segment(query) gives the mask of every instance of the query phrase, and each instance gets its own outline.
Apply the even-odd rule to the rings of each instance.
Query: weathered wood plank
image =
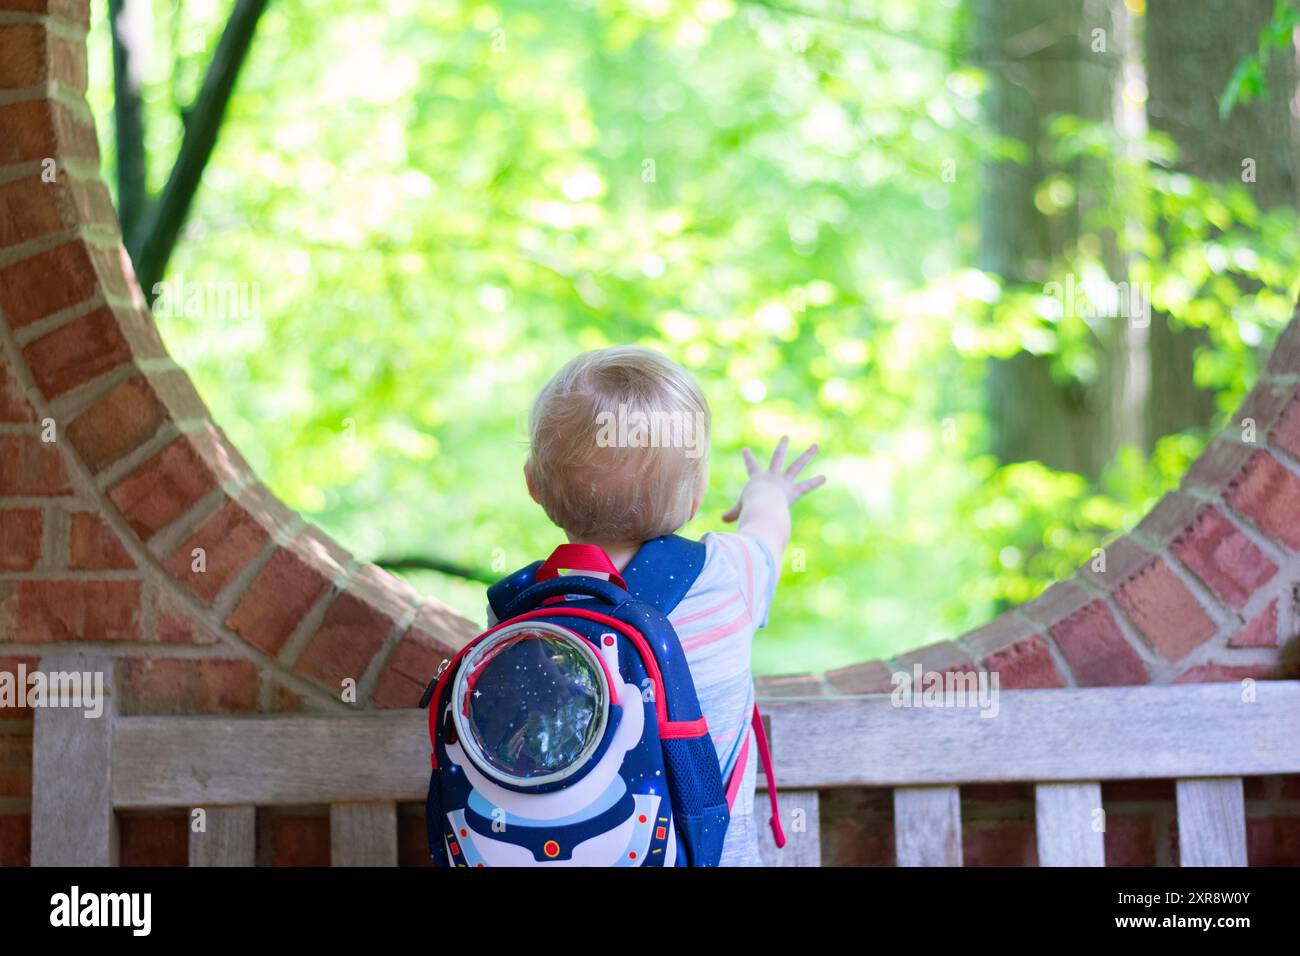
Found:
[[[758,789],[755,794],[754,817],[758,833],[760,855],[765,865],[772,867],[821,867],[820,805],[818,790],[780,790],[778,796],[780,819],[786,839],[784,848],[776,848],[770,825],[770,807],[766,789]]]
[[[1035,788],[1038,865],[1048,867],[1071,866],[1101,867],[1105,864],[1101,787],[1099,782],[1078,783],[1040,783]]]
[[[204,813],[204,832],[194,832],[192,812],[189,839],[189,864],[193,867],[249,867],[255,865],[256,838],[256,808],[250,805],[200,808]]]
[[[785,728],[777,767],[778,785],[793,788],[1027,781],[1063,781],[1295,773],[1300,769],[1300,681],[1258,681],[1253,702],[1242,702],[1240,687],[1233,683],[1008,691],[998,694],[996,716],[983,717],[977,708],[896,708],[889,697],[773,701],[765,707]]]
[[[333,803],[330,809],[331,837],[331,866],[346,866],[393,867],[397,866],[397,822],[396,803],[388,801]]]
[[[113,866],[118,860],[118,831],[112,803],[112,742],[115,716],[114,673],[112,657],[74,654],[46,656],[38,667],[52,688],[44,704],[34,710],[31,862],[37,866]],[[79,675],[75,683],[60,678]]]
[[[894,708],[888,696],[819,700],[774,700],[765,705],[773,730],[778,786],[794,790],[852,786],[887,786],[1014,781],[1063,781],[1300,773],[1300,681],[1262,681],[1255,684],[1256,701],[1243,704],[1236,684],[1008,691],[997,696],[997,716],[985,719],[973,708]],[[370,800],[423,801],[429,776],[429,748],[423,711],[395,711],[382,714],[236,717],[129,717],[115,721],[114,803],[126,807],[193,806],[248,803],[273,805]]]
[[[899,787],[894,790],[894,815],[897,866],[962,866],[962,845],[959,788],[955,786],[930,787]]]
[[[1238,777],[1225,778],[1179,779],[1176,783],[1176,800],[1179,840],[1178,852],[1180,867],[1221,866],[1247,866],[1243,781]]]

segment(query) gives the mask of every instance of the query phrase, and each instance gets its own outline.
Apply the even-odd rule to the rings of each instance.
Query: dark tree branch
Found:
[[[145,42],[137,31],[145,28],[147,20],[137,8],[140,0],[110,0],[108,4],[113,52],[114,98],[114,116],[118,194],[118,214],[124,236],[129,245],[132,241],[144,210],[147,198],[143,107],[141,93],[143,82]]]
[[[153,287],[160,282],[198,189],[202,175],[214,149],[222,121],[240,70],[247,56],[259,20],[268,0],[235,0],[235,4],[196,99],[188,110],[183,141],[171,173],[160,197],[143,220],[137,238],[128,246],[142,288],[151,300]]]
[[[470,568],[448,561],[427,557],[410,556],[408,557],[381,557],[372,562],[380,567],[392,571],[426,570],[487,584],[494,583],[499,576],[477,569]]]

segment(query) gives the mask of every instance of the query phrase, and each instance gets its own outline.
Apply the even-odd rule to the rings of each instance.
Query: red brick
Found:
[[[257,575],[227,620],[227,625],[239,635],[268,654],[275,655],[301,619],[330,585],[330,581],[314,567],[290,549],[279,547],[263,570]]]
[[[74,224],[59,205],[60,187],[43,181],[39,175],[0,184],[0,248],[6,248],[66,229]]]
[[[125,867],[184,867],[188,865],[189,814],[177,813],[140,815],[134,814],[119,814],[119,865]]]
[[[0,434],[0,496],[60,496],[72,494],[65,466],[56,442],[44,442],[39,435],[11,434]]]
[[[953,641],[934,643],[901,655],[896,660],[910,674],[914,665],[920,664],[924,673],[965,673],[977,670],[975,663],[968,653]]]
[[[1178,684],[1220,682],[1235,682],[1248,679],[1255,680],[1269,680],[1278,678],[1277,664],[1230,665],[1208,662],[1190,668],[1172,682]]]
[[[159,613],[156,626],[156,636],[160,643],[170,645],[207,645],[219,643],[220,639],[210,633],[202,626],[186,615],[163,611]]]
[[[211,605],[226,584],[255,558],[269,538],[268,533],[235,500],[227,499],[219,510],[206,521],[175,550],[164,566],[170,575],[190,588],[205,604]],[[193,570],[195,562],[194,552],[202,548],[204,555],[204,570],[200,573]]]
[[[50,32],[42,26],[31,24],[13,24],[0,31],[0,89],[21,89],[42,86],[50,80],[56,80],[76,91],[83,92],[86,84],[85,65],[86,52],[83,44],[71,42]]]
[[[109,499],[117,506],[132,528],[142,539],[146,539],[181,516],[201,498],[217,487],[217,479],[199,454],[190,437],[184,437],[173,442],[127,477],[109,489]]]
[[[86,28],[89,22],[89,5],[82,0],[0,0],[0,10],[43,14],[47,14]]]
[[[1278,601],[1274,598],[1264,610],[1247,623],[1245,627],[1229,640],[1228,647],[1272,647],[1277,646]]]
[[[415,707],[427,685],[436,674],[442,661],[451,658],[456,651],[442,643],[424,626],[422,619],[418,618],[403,636],[386,665],[370,701],[370,706],[380,708]]]
[[[960,797],[963,806],[979,803],[989,803],[996,804],[1017,802],[1030,805],[1035,799],[1032,785],[1025,783],[995,783],[993,784],[963,784],[960,788]]]
[[[25,396],[22,387],[7,364],[0,357],[0,422],[9,423],[27,423],[35,421],[35,413]]]
[[[1107,813],[1104,841],[1105,865],[1112,867],[1152,867],[1157,865],[1154,818],[1148,814],[1122,815]]]
[[[1093,599],[1090,592],[1076,580],[1065,580],[1051,585],[1036,598],[1022,606],[1021,612],[1032,620],[1041,624],[1052,625],[1072,615],[1089,603]]]
[[[893,692],[894,687],[891,670],[885,662],[876,660],[865,662],[827,672],[825,678],[837,693],[847,695],[861,695]],[[768,696],[794,696],[788,692],[793,688],[790,683],[776,685],[770,689],[765,685],[764,694]],[[810,693],[815,696],[820,696],[821,686],[814,676]]]
[[[32,775],[31,771],[33,740],[31,732],[0,734],[0,797],[21,798],[31,798]]]
[[[102,307],[67,323],[23,348],[23,356],[37,385],[48,400],[92,380],[126,362],[131,356],[130,347],[112,310],[107,307]]]
[[[1116,589],[1115,600],[1163,657],[1171,661],[1180,660],[1215,634],[1215,625],[1192,595],[1163,560],[1157,559],[1135,574]]]
[[[11,813],[0,815],[0,867],[30,867],[30,843],[31,817],[27,813]]]
[[[1285,866],[1294,867],[1300,864],[1300,818],[1290,817],[1275,817],[1264,819],[1250,819],[1246,820],[1248,866]]]
[[[82,512],[72,513],[69,530],[69,568],[76,570],[114,570],[131,569],[136,566],[116,533],[112,530],[97,512]]]
[[[422,807],[419,813],[401,813],[399,808],[398,826],[399,830],[398,849],[398,867],[433,867],[433,862],[429,855],[426,826]]]
[[[87,247],[81,241],[70,241],[0,269],[0,306],[7,314],[12,328],[18,329],[60,310],[87,300],[98,292],[99,279]],[[0,128],[3,128],[5,107],[0,107]],[[0,155],[5,151],[0,141]]]
[[[0,586],[0,623],[4,621],[6,604],[15,604],[13,640],[26,643],[73,641],[131,641],[139,639],[141,599],[140,581],[126,580],[95,581],[55,580],[51,581],[22,581]]]
[[[276,813],[272,818],[271,829],[272,850],[271,866],[300,866],[323,867],[330,865],[330,824],[328,816],[322,815],[311,816]]]
[[[256,712],[258,708],[259,673],[255,665],[245,660],[170,658],[129,658],[122,662],[122,712],[129,714],[239,714]]]
[[[1235,443],[1221,436],[1213,439],[1183,477],[1183,485],[1216,492],[1225,487],[1241,469],[1255,452],[1251,446]]]
[[[801,674],[773,675],[756,678],[757,694],[760,699],[816,697],[827,696],[827,691],[822,681],[816,674],[805,673]]]
[[[1294,458],[1300,459],[1300,392],[1291,391],[1290,399],[1269,435],[1269,440],[1274,446],[1287,452]]]
[[[40,560],[42,549],[43,514],[37,509],[0,510],[0,571],[30,571]]]
[[[1252,541],[1234,527],[1218,509],[1211,505],[1205,507],[1172,543],[1170,550],[1212,590],[1234,608],[1240,610],[1255,591],[1275,575],[1277,567]]]
[[[1008,646],[985,657],[981,665],[990,672],[998,674],[999,687],[1003,689],[1044,688],[1065,687],[1066,683],[1058,669],[1045,640],[1036,634],[1029,638]]]
[[[1295,315],[1278,337],[1266,367],[1266,375],[1288,375],[1300,373],[1300,321],[1295,320],[1300,317],[1300,306],[1298,306]]]
[[[145,377],[136,376],[118,385],[70,422],[66,430],[67,437],[91,471],[98,472],[140,446],[153,436],[166,419],[166,410]]]
[[[0,673],[10,674],[15,682],[15,690],[22,694],[22,706],[0,708],[0,719],[20,720],[25,719],[31,719],[34,715],[33,709],[25,705],[25,692],[21,691],[22,685],[16,683],[20,673],[20,669],[25,668],[24,673],[29,675],[35,672],[39,665],[39,659],[34,656],[7,656],[0,658]]]
[[[1082,686],[1106,686],[1146,684],[1150,679],[1146,667],[1120,631],[1110,611],[1101,600],[1094,600],[1052,626],[1050,632],[1073,672],[1078,684]]]
[[[321,624],[295,666],[295,670],[315,678],[335,692],[340,690],[342,681],[349,678],[359,682],[371,661],[381,648],[395,625],[394,619],[351,593],[343,592],[330,605]]]
[[[1174,781],[1167,779],[1136,779],[1126,780],[1102,781],[1103,804],[1126,802],[1172,803],[1175,798],[1175,790]]]
[[[858,866],[895,866],[895,842],[893,822],[893,799],[891,790],[878,788],[864,789],[853,788],[823,791],[821,799],[821,827],[822,865],[829,867]],[[788,839],[796,836],[788,833]]]
[[[1293,550],[1300,550],[1300,480],[1266,452],[1259,451],[1252,455],[1225,491],[1225,499],[1232,508],[1254,522],[1264,533]]]
[[[963,865],[967,867],[1000,866],[1032,867],[1038,865],[1036,832],[1033,822],[1017,821],[986,821],[964,822],[962,832],[963,854]]]

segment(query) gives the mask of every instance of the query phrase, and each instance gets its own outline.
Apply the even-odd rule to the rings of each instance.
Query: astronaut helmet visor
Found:
[[[563,780],[581,770],[601,742],[608,719],[609,691],[606,673],[590,644],[576,633],[546,622],[519,622],[492,635],[470,653],[458,673],[452,698],[458,735],[467,754],[478,769],[499,782],[517,786],[534,786]]]

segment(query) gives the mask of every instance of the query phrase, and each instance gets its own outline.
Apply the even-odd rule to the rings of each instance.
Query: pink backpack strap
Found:
[[[773,765],[764,725],[756,703],[752,715],[751,722],[768,787],[768,793],[772,813],[769,821],[776,847],[781,848],[785,846],[786,840],[780,821],[778,797],[774,774]],[[733,807],[747,765],[750,735],[745,733],[745,739],[730,778],[726,793],[726,800],[729,810]]]

